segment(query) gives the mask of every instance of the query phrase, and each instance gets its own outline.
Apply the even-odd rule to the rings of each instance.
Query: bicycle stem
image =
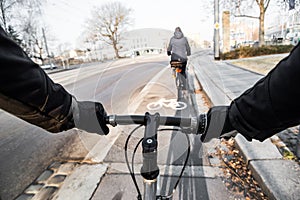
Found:
[[[144,186],[145,194],[144,198],[145,200],[149,200],[156,199],[156,188],[157,182],[156,180],[159,174],[159,169],[157,163],[157,148],[158,144],[157,139],[157,129],[159,125],[160,116],[157,112],[153,115],[146,113],[145,117],[146,121],[146,125],[142,145],[143,151],[142,149],[143,157],[143,164],[141,168],[141,174],[144,179]]]

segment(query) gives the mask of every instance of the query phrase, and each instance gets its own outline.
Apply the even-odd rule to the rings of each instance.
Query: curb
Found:
[[[279,199],[294,200],[299,198],[300,188],[300,174],[299,167],[294,161],[288,160],[284,160],[281,154],[278,150],[276,146],[268,139],[262,142],[255,140],[248,142],[242,135],[238,134],[235,138],[236,146],[240,151],[250,169],[253,173],[253,177],[259,182],[259,184],[270,199]]]

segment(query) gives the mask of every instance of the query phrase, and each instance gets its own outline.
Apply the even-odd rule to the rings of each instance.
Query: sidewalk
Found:
[[[255,141],[249,142],[241,135],[236,135],[236,145],[240,150],[246,162],[253,173],[254,178],[259,182],[259,184],[270,199],[278,199],[292,200],[299,199],[300,189],[300,169],[299,164],[291,160],[284,160],[282,156],[274,144],[268,139],[263,142]],[[232,99],[238,96],[262,77],[262,75],[230,65],[223,61],[215,61],[213,58],[213,54],[205,51],[199,53],[192,59],[190,63],[194,69],[195,75],[206,93],[214,105],[228,105]]]

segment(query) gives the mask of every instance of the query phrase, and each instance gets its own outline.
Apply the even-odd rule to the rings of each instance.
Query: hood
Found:
[[[175,31],[174,33],[174,37],[177,39],[179,39],[183,37],[183,33],[179,31]]]

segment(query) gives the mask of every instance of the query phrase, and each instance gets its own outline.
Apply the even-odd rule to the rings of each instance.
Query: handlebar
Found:
[[[197,117],[188,117],[166,116],[160,116],[159,112],[152,115],[146,111],[145,115],[110,115],[106,117],[106,123],[113,126],[120,125],[126,125],[135,124],[144,125],[145,129],[144,136],[137,145],[133,153],[132,160],[132,168],[130,168],[127,152],[127,147],[129,139],[133,133],[137,129],[135,129],[129,134],[125,144],[125,159],[133,181],[136,187],[138,194],[138,199],[142,199],[141,196],[140,190],[137,184],[134,173],[134,155],[138,146],[142,141],[142,147],[143,163],[141,169],[141,175],[144,179],[144,199],[150,200],[154,199],[158,199],[156,188],[157,184],[156,182],[159,174],[159,169],[157,163],[157,149],[158,145],[157,138],[157,133],[159,125],[170,126],[176,126],[181,127],[181,131],[186,133],[186,137],[188,142],[188,152],[182,169],[179,177],[174,187],[173,192],[176,188],[180,181],[188,160],[190,152],[190,141],[187,133],[201,134],[205,132],[206,122],[207,124],[207,118],[206,114],[202,114]],[[170,196],[171,198],[173,194],[166,196],[159,196],[165,199],[169,199]]]
[[[177,126],[191,131],[196,134],[200,134],[204,132],[205,130],[207,121],[206,114],[202,114],[198,117],[187,117],[165,116],[159,116],[158,124],[160,125],[169,126]],[[126,125],[135,124],[146,125],[147,121],[147,114],[143,115],[111,115],[107,116],[106,121],[106,123],[112,125],[112,126],[121,125]]]

